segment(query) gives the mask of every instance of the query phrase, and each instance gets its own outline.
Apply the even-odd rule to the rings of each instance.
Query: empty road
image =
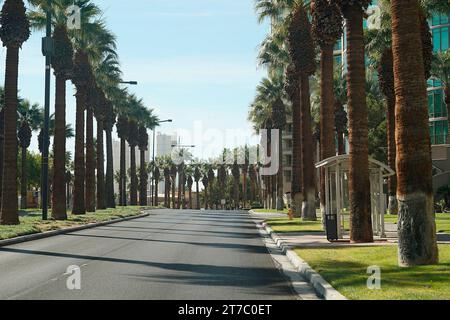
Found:
[[[156,210],[148,217],[6,247],[0,248],[0,299],[143,299],[198,300],[221,299],[239,300],[246,299],[297,299],[291,285],[277,268],[261,239],[254,223],[247,213]],[[67,268],[72,265],[79,266],[81,271],[81,290],[71,290],[67,289]]]

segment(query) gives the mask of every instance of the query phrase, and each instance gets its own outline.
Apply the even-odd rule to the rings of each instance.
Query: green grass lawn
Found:
[[[252,211],[256,213],[280,213],[280,214],[282,213],[287,214],[288,212],[288,210],[286,209],[282,211],[280,211],[269,209],[253,209]]]
[[[309,264],[312,268],[318,272],[336,289],[349,299],[356,300],[450,300],[450,245],[440,245],[440,264],[435,266],[424,266],[409,268],[400,268],[397,264],[397,246],[373,247],[352,247],[325,249],[320,248],[310,249],[296,249],[297,254]],[[368,266],[378,265],[381,269],[381,290],[369,290],[366,285],[369,275],[366,273]]]
[[[56,230],[83,225],[91,223],[102,222],[138,215],[143,208],[138,206],[131,206],[127,207],[119,207],[115,209],[98,210],[97,212],[78,216],[70,214],[67,221],[55,221],[53,220],[43,221],[40,212],[36,212],[36,209],[23,211],[20,212],[20,225],[14,226],[0,226],[0,240],[2,240],[30,234],[40,233],[52,230]]]
[[[287,218],[275,218],[266,220],[266,223],[269,224],[272,229],[276,232],[282,233],[285,232],[322,232],[323,230],[322,224],[320,220],[312,222],[310,221],[303,221],[299,218],[295,218],[294,220],[290,220]]]

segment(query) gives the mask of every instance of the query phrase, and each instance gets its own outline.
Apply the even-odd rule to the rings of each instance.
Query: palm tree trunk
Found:
[[[114,180],[113,159],[112,136],[111,128],[107,128],[106,133],[106,152],[107,156],[106,179],[106,206],[109,208],[116,208],[114,193]]]
[[[27,156],[27,148],[22,147],[21,154],[21,209],[27,209],[27,170],[26,166]]]
[[[388,151],[388,164],[391,169],[395,170],[396,166],[396,154],[395,131],[395,96],[387,98],[387,129]],[[398,205],[396,196],[397,184],[397,179],[396,175],[394,175],[389,177],[388,182],[389,203],[388,206],[389,213],[393,215],[398,215]]]
[[[82,215],[86,213],[85,196],[85,159],[84,148],[85,138],[84,127],[85,125],[84,112],[86,104],[86,88],[80,88],[76,94],[76,127],[75,150],[74,184],[73,205],[72,213],[76,215]]]
[[[103,133],[104,129],[103,126],[104,124],[103,119],[97,119],[97,140],[96,149],[97,157],[96,155],[97,165],[97,209],[106,209],[105,188],[105,184],[104,161],[104,144]]]
[[[140,185],[139,200],[139,204],[142,206],[147,206],[147,186],[148,188],[147,179],[148,181],[147,176],[145,169],[146,165],[145,160],[145,150],[140,150]]]
[[[207,188],[205,185],[204,192],[204,198],[205,210],[208,210],[208,193]]]
[[[2,205],[0,217],[0,224],[5,225],[14,225],[19,224],[18,208],[17,197],[18,199],[17,184],[17,121],[18,75],[19,53],[19,47],[8,47],[7,52],[5,74],[5,84],[4,93],[5,97],[4,112],[4,160],[2,194]]]
[[[246,208],[247,204],[247,171],[245,170],[243,170],[243,207]]]
[[[271,208],[272,210],[276,210],[277,204],[277,184],[278,178],[277,180],[278,175],[274,174],[275,175],[270,176],[271,182]]]
[[[164,178],[164,207],[167,208],[168,208],[168,202],[169,204],[168,197],[168,178],[166,175]]]
[[[349,134],[350,154],[349,194],[350,192],[350,238],[352,242],[360,243],[373,242],[373,235],[371,215],[371,206],[369,172],[368,147],[368,115],[365,92],[365,62],[363,34],[363,11],[355,5],[347,7],[346,18],[347,37],[348,83]]]
[[[398,231],[399,257],[400,266],[407,266],[437,264],[439,259],[436,241],[436,231],[432,179],[432,172],[431,149],[428,122],[427,95],[425,82],[423,81],[425,72],[423,62],[419,16],[419,5],[417,0],[391,0],[395,91],[396,95],[396,115],[397,175],[398,182],[397,195],[399,207]]]
[[[333,66],[334,62],[333,49],[333,44],[328,45],[323,47],[321,53],[321,97],[320,120],[320,160],[328,159],[336,154],[334,134],[334,102],[335,102],[333,86]],[[323,218],[325,211],[325,170],[323,167],[320,171],[320,207]]]
[[[181,208],[182,194],[182,170],[179,170],[178,181],[178,194],[177,205],[177,209],[179,209]]]
[[[138,204],[138,190],[137,192],[138,187],[136,167],[136,161],[135,146],[130,146],[130,176],[131,174],[130,181],[130,205],[135,206],[139,205]]]
[[[196,181],[196,196],[197,210],[200,210],[200,198],[199,183],[200,182]]]
[[[176,181],[176,177],[173,176],[172,179],[172,208],[174,209],[176,207],[175,188]]]
[[[119,188],[120,196],[120,205],[123,206],[127,206],[127,196],[126,175],[126,141],[123,137],[121,140],[120,165],[120,184]]]
[[[292,105],[293,113],[293,163],[291,195],[292,197],[292,208],[294,217],[299,218],[302,216],[302,204],[304,198],[302,188],[302,135],[301,112],[301,108],[299,91],[300,91],[298,87],[297,93]]]
[[[66,169],[65,165],[66,153],[66,119],[65,121],[66,113],[66,79],[60,76],[57,76],[55,86],[55,132],[53,144],[54,159],[53,162],[53,183],[52,204],[52,218],[56,220],[67,220],[67,203],[66,192],[64,192],[66,185],[65,181],[66,179]]]
[[[94,130],[93,126],[94,118],[93,113],[92,106],[87,106],[86,129],[86,181],[85,189],[86,195],[86,212],[95,212],[96,208],[95,199],[95,161],[94,138]]]
[[[154,191],[155,189],[154,194],[155,192],[154,197],[154,206],[158,207],[159,205],[158,192],[159,194],[159,188],[158,183],[160,182],[155,180]]]
[[[279,148],[278,152],[279,158],[278,163],[279,161],[279,167],[277,175],[277,203],[276,208],[279,212],[280,211],[284,210],[284,199],[283,194],[284,190],[283,185],[283,132],[280,128],[279,131]]]
[[[189,195],[189,209],[193,210],[191,209],[193,209],[192,192],[192,186],[188,187],[189,191],[188,189]]]
[[[300,82],[301,92],[300,96],[301,102],[301,117],[302,139],[302,167],[303,171],[302,175],[303,179],[303,192],[304,198],[302,208],[302,219],[309,221],[317,221],[315,202],[315,191],[316,193],[315,180],[314,153],[314,145],[312,133],[311,118],[310,107],[311,109],[310,100],[309,78],[306,74],[302,74]]]

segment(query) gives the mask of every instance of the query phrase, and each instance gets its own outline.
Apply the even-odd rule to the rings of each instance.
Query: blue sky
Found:
[[[264,37],[268,29],[267,25],[259,25],[255,16],[253,0],[138,0],[127,1],[106,0],[94,1],[103,8],[105,17],[110,28],[117,36],[118,49],[125,80],[137,80],[140,85],[130,87],[130,91],[143,98],[147,106],[154,108],[161,119],[173,118],[174,124],[166,124],[157,131],[169,133],[179,130],[182,135],[182,144],[197,144],[195,155],[201,157],[210,157],[224,146],[230,147],[256,141],[252,135],[251,126],[247,121],[248,107],[255,93],[255,88],[265,71],[257,67],[256,60],[258,45]],[[43,84],[44,60],[40,52],[40,33],[34,33],[21,52],[20,77],[19,81],[20,95],[43,105]],[[69,82],[67,116],[69,122],[74,123],[75,117],[75,104],[72,86]],[[220,139],[207,142],[207,138],[220,136],[238,129],[241,134],[222,143]],[[4,47],[0,54],[0,59],[4,61],[6,53]],[[73,151],[73,141],[68,141],[68,150]],[[4,77],[4,69],[0,67],[0,76]],[[31,147],[37,148],[36,137]]]

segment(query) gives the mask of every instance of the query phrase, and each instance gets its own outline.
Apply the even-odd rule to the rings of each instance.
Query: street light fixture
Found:
[[[152,171],[151,174],[151,197],[152,205],[156,205],[156,201],[154,195],[154,186],[155,182],[154,181],[154,176]],[[153,147],[152,154],[152,161],[154,165],[155,163],[155,139],[156,125],[153,129],[153,144],[152,149]],[[157,122],[158,124],[165,123],[172,123],[173,121],[172,119],[169,119],[165,120],[161,120]]]
[[[136,81],[121,81],[118,83],[123,84],[136,85],[139,83]]]

